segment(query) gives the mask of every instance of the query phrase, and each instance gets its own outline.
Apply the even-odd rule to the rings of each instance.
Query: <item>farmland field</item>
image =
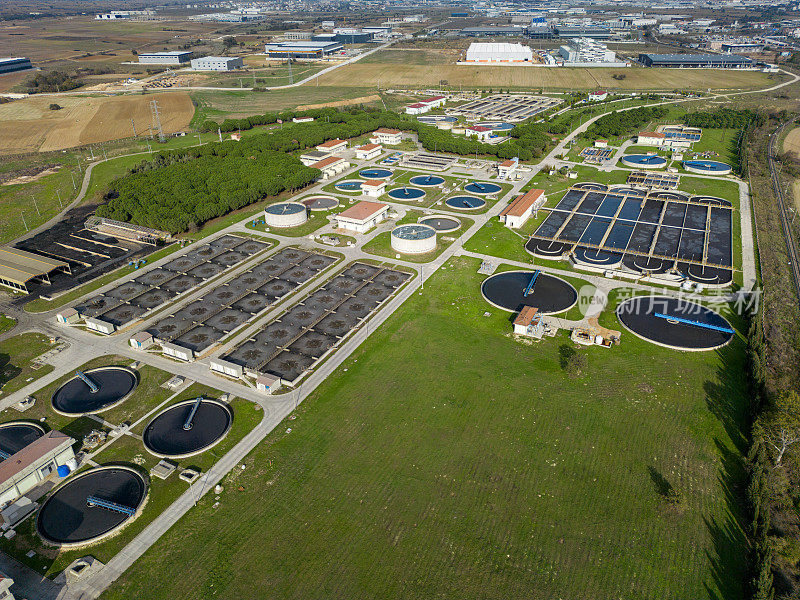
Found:
[[[245,460],[246,470],[236,469],[224,479],[218,507],[211,494],[166,533],[103,596],[106,600],[204,597],[249,598],[613,598],[620,599],[679,598],[736,600],[744,596],[742,581],[747,553],[737,498],[741,495],[745,413],[744,344],[738,339],[718,352],[682,353],[656,347],[625,333],[620,347],[580,349],[587,362],[578,372],[562,366],[574,347],[563,334],[531,346],[511,339],[509,315],[488,306],[479,295],[478,259],[452,259],[299,407],[290,427],[280,426]]]
[[[800,127],[796,127],[789,132],[784,140],[783,145],[784,150],[793,152],[800,156]]]
[[[184,92],[174,92],[148,95],[105,97],[70,96],[48,97],[31,97],[0,105],[0,154],[10,154],[23,152],[59,150],[80,145],[102,142],[134,136],[132,120],[136,127],[137,134],[149,133],[151,123],[150,102],[155,99],[159,102],[162,126],[166,134],[187,128],[195,110],[188,94]],[[54,102],[62,106],[62,110],[49,110],[49,105]]]
[[[766,74],[748,71],[692,70],[628,68],[543,68],[519,66],[471,66],[467,65],[424,63],[424,59],[410,53],[408,62],[399,61],[398,57],[406,53],[394,51],[381,63],[381,53],[377,53],[365,60],[340,68],[320,77],[320,85],[345,86],[370,86],[393,87],[439,85],[443,79],[448,85],[484,88],[504,86],[542,88],[560,90],[592,89],[599,88],[613,90],[740,89],[764,87],[770,80]],[[624,80],[614,79],[613,75],[624,75]]]

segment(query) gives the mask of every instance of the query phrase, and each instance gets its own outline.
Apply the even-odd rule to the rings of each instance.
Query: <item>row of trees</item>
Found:
[[[42,72],[36,74],[31,78],[25,81],[24,85],[28,93],[47,93],[65,91],[81,87],[82,82],[74,77],[59,71],[51,71],[46,73]]]
[[[512,140],[498,145],[488,144],[427,125],[416,120],[394,112],[355,108],[345,111],[329,108],[308,111],[287,111],[253,116],[240,119],[228,119],[218,124],[213,121],[205,121],[200,127],[205,131],[219,131],[226,132],[250,129],[259,126],[290,122],[295,117],[311,117],[315,119],[314,124],[282,125],[281,129],[273,129],[271,136],[285,140],[289,138],[298,140],[298,147],[309,147],[327,139],[356,137],[379,127],[387,127],[417,133],[421,144],[426,150],[447,152],[453,154],[495,156],[501,159],[518,157],[523,161],[541,157],[553,142],[545,124],[528,122],[516,126],[510,133]],[[274,149],[292,149],[282,145]]]
[[[624,111],[616,111],[601,117],[591,125],[587,133],[592,137],[609,138],[632,134],[651,121],[663,118],[668,112],[667,108],[660,106],[646,106]]]
[[[295,191],[313,182],[319,175],[319,171],[303,165],[297,158],[282,152],[253,150],[252,154],[237,152],[206,152],[196,156],[171,154],[143,164],[127,175],[113,182],[107,196],[108,202],[95,211],[100,216],[176,233],[193,229],[210,220],[268,197],[273,197],[285,191]],[[236,144],[215,144],[222,147]]]
[[[763,121],[763,117],[757,113],[746,109],[740,110],[728,108],[719,108],[713,111],[691,113],[685,116],[686,125],[693,127],[720,129],[724,128],[737,129],[744,129],[752,123],[759,124]]]

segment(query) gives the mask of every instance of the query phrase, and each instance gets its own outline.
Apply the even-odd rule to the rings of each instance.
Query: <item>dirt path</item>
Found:
[[[300,111],[317,109],[331,107],[339,107],[372,102],[381,100],[379,94],[373,94],[367,96],[326,103],[302,105],[296,108]]]

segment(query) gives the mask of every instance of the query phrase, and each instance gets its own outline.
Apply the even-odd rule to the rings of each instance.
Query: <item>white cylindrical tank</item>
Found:
[[[265,221],[266,225],[274,227],[292,227],[304,224],[307,220],[307,208],[304,204],[297,202],[280,202],[266,207],[265,212]]]
[[[405,254],[418,254],[430,252],[436,249],[437,243],[437,237],[436,230],[432,227],[422,224],[407,224],[396,227],[391,233],[391,246],[396,251]]]

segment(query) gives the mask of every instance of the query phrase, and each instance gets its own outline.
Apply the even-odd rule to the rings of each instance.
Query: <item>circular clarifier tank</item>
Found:
[[[229,407],[217,400],[202,398],[184,401],[167,408],[152,419],[145,429],[142,437],[145,448],[151,453],[159,457],[182,458],[198,454],[209,449],[221,441],[227,434],[233,422],[233,414]]]
[[[411,187],[401,187],[389,191],[388,194],[391,198],[398,200],[416,200],[425,196],[425,192],[419,188]]]
[[[36,525],[38,533],[46,542],[64,547],[77,546],[93,543],[112,535],[126,524],[137,517],[147,495],[147,485],[141,474],[131,468],[122,466],[103,466],[77,474],[55,490],[47,499],[39,511]]]
[[[302,202],[310,211],[323,211],[333,209],[339,205],[339,200],[332,196],[318,195],[320,196],[314,196],[303,199]]]
[[[69,416],[97,413],[111,408],[121,403],[131,394],[138,384],[137,375],[132,370],[118,366],[108,366],[89,370],[72,378],[55,391],[51,401],[53,409],[58,413]]]
[[[277,227],[291,227],[298,226],[306,222],[308,218],[306,204],[299,202],[280,202],[265,207],[265,222],[268,226]]]
[[[442,185],[445,181],[444,178],[436,175],[419,175],[411,178],[409,181],[412,185],[415,185],[423,187],[429,187]]]
[[[360,191],[363,182],[359,180],[347,180],[336,183],[334,187],[339,190],[350,192],[355,192]]]
[[[667,164],[667,160],[664,158],[656,155],[638,154],[624,155],[621,160],[622,164],[636,168],[651,169],[664,168]]]
[[[550,314],[563,312],[572,307],[577,301],[577,292],[571,284],[557,277],[539,272],[538,275],[531,271],[509,271],[490,276],[482,283],[481,291],[485,299],[491,304],[501,309],[511,312],[518,312],[525,306],[537,307],[542,314]],[[534,275],[536,279],[531,286]]]
[[[378,168],[367,168],[359,172],[359,176],[365,179],[388,179],[393,175],[393,171],[388,169]]]
[[[454,217],[439,215],[432,215],[420,219],[419,222],[422,224],[427,225],[433,228],[439,233],[447,233],[458,230],[461,225],[460,221]]]
[[[734,331],[726,319],[712,310],[696,303],[680,298],[647,295],[631,298],[619,304],[616,309],[616,314],[620,322],[630,331],[639,337],[658,345],[674,349],[689,351],[706,351],[718,348],[728,343],[733,337]]]
[[[502,189],[500,185],[488,182],[472,182],[464,186],[465,191],[471,194],[485,195],[496,194]]]
[[[484,207],[486,204],[485,200],[474,196],[462,195],[449,198],[444,202],[448,207],[459,210],[478,210]]]
[[[392,248],[398,252],[406,254],[418,254],[430,252],[435,250],[437,242],[436,230],[431,226],[423,224],[406,224],[396,227],[391,234],[391,242]]]
[[[730,165],[722,162],[709,160],[701,160],[688,160],[683,162],[683,166],[687,171],[701,174],[714,175],[725,175],[730,174],[732,170]]]
[[[44,428],[35,423],[23,421],[13,421],[0,424],[0,452],[9,457],[18,452],[45,434]]]

